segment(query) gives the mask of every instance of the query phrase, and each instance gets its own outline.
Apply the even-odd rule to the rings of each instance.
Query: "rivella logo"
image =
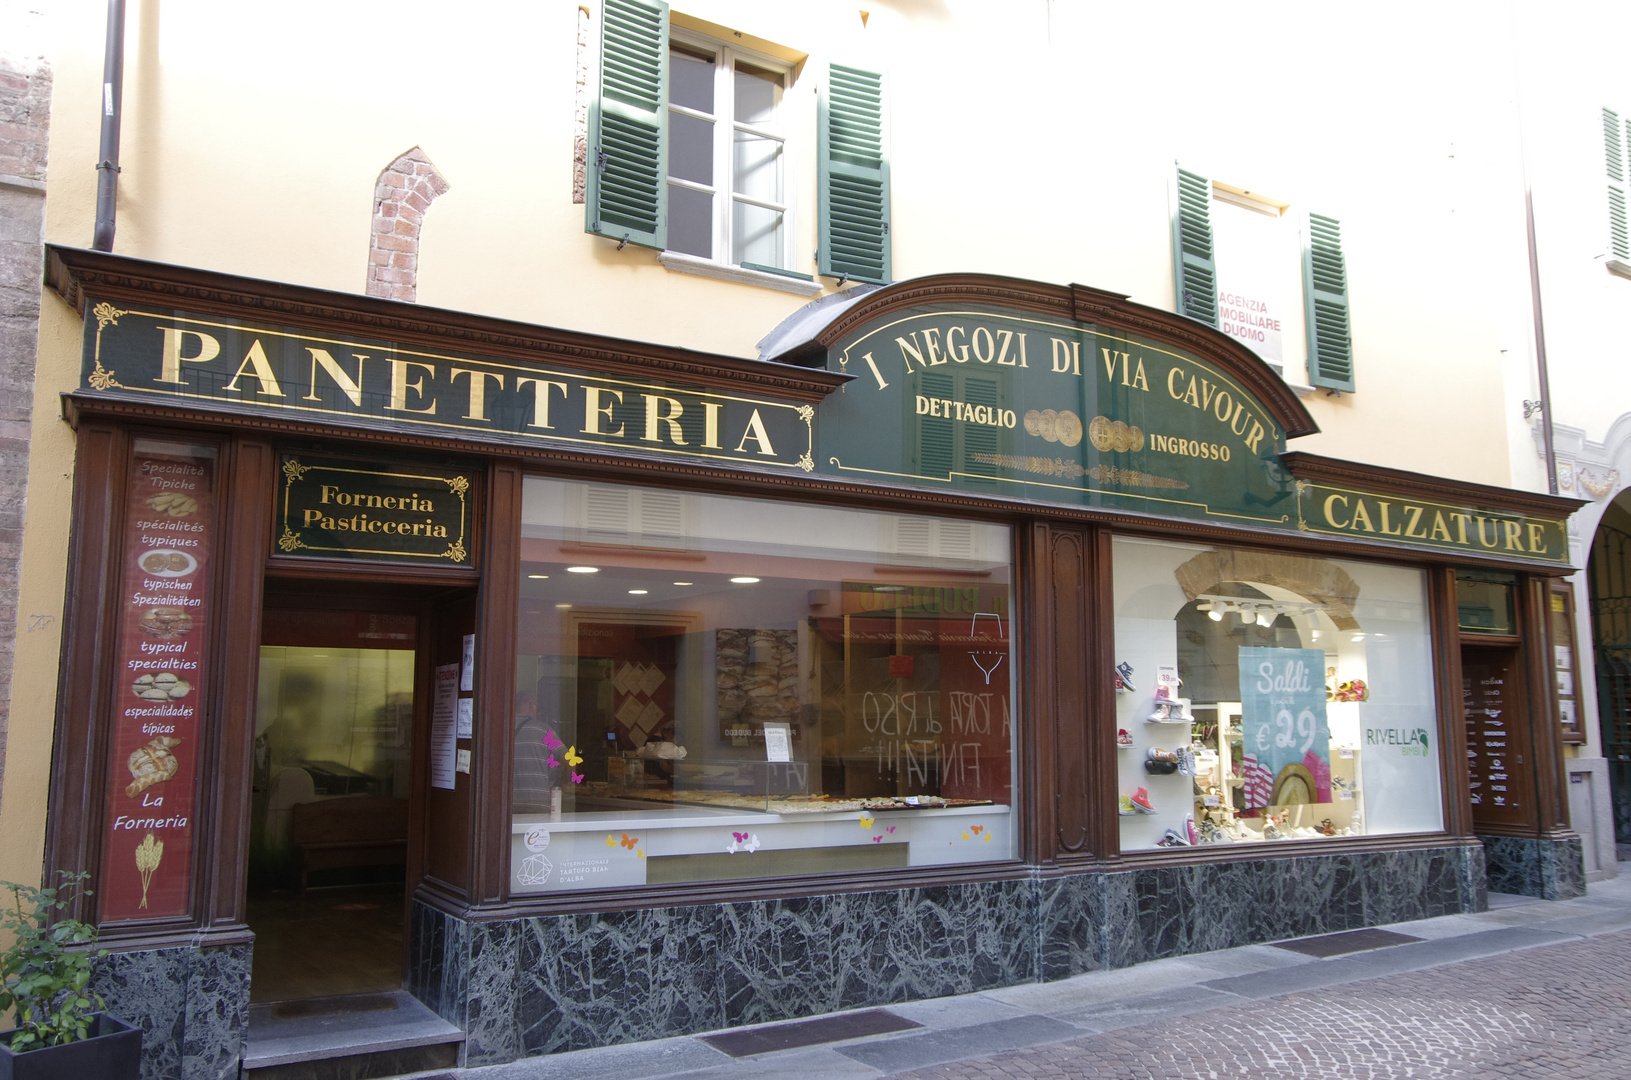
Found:
[[[1388,747],[1398,747],[1402,756],[1416,756],[1425,758],[1429,755],[1430,739],[1426,728],[1407,729],[1399,728],[1366,728],[1366,742],[1367,746]]]

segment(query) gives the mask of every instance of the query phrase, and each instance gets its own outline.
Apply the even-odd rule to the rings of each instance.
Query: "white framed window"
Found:
[[[668,103],[667,250],[726,265],[771,271],[790,271],[795,260],[795,235],[792,218],[792,163],[782,103],[792,72],[779,60],[676,28],[670,35]]]

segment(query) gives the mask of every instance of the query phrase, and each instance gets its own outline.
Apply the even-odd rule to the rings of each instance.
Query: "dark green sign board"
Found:
[[[96,391],[242,409],[333,423],[378,423],[493,441],[652,453],[742,467],[812,472],[815,407],[739,394],[634,381],[567,369],[457,353],[435,353],[378,340],[336,337],[217,318],[88,302],[82,385]]]
[[[818,466],[822,471],[851,478],[942,486],[993,495],[1284,527],[1297,521],[1293,488],[1277,460],[1286,438],[1267,410],[1231,376],[1196,357],[1124,332],[985,310],[925,310],[865,328],[830,351],[830,366],[858,377],[823,404]]]
[[[284,555],[472,565],[469,544],[471,478],[463,473],[440,469],[343,461],[286,455],[281,462],[281,487],[277,510],[275,545]]]
[[[1261,400],[1220,367],[1193,354],[1123,330],[982,308],[927,306],[865,324],[828,350],[828,367],[857,377],[822,403],[817,458],[820,472],[851,479],[932,487],[1088,507],[1101,507],[1232,524],[1290,530],[1562,564],[1568,560],[1566,521],[1386,496],[1297,480],[1282,465],[1286,435]]]

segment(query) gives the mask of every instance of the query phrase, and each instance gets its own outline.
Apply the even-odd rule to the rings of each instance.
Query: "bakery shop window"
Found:
[[[1252,550],[1119,538],[1114,543],[1118,797],[1122,850],[1274,842],[1442,829],[1439,747],[1425,578],[1418,569]]]
[[[965,521],[534,477],[525,486],[517,675],[513,719],[512,893],[533,893],[967,863],[1010,858],[1014,849],[1010,812],[1013,763],[1010,531],[1005,527]]]

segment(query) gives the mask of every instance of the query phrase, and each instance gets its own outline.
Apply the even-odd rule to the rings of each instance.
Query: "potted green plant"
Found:
[[[16,1028],[0,1033],[0,1080],[65,1080],[94,1077],[115,1080],[135,1080],[139,1076],[141,1030],[107,1015],[102,998],[89,989],[94,961],[107,952],[95,950],[96,928],[83,922],[55,916],[67,909],[88,875],[62,872],[59,887],[41,889],[5,882],[0,886],[12,890],[12,905],[0,908],[0,938],[8,944],[0,956],[0,1011],[15,1008]]]

